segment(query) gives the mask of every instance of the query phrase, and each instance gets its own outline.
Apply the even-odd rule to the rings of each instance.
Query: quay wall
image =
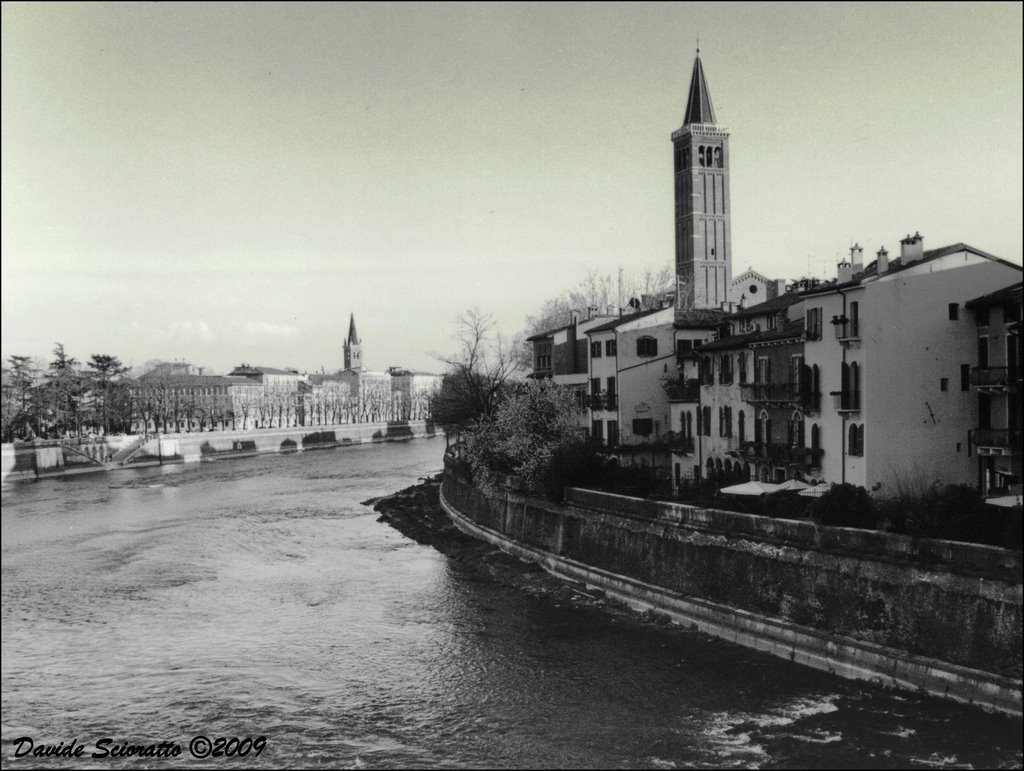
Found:
[[[0,474],[5,482],[35,479],[40,476],[71,474],[157,464],[206,461],[268,453],[296,452],[355,444],[399,440],[431,436],[439,433],[432,422],[424,421],[392,421],[386,422],[231,431],[216,431],[163,434],[146,437],[135,435],[102,437],[93,439],[36,441],[30,444],[3,444],[2,449]],[[128,457],[121,463],[118,454],[128,452]]]
[[[644,500],[569,487],[562,505],[508,490],[492,497],[482,493],[448,463],[442,487],[442,504],[457,527],[522,558],[538,563],[557,576],[591,585],[637,608],[653,610],[707,633],[846,677],[916,690],[1017,715],[1021,714],[1022,640],[1022,553],[999,548],[842,528]]]

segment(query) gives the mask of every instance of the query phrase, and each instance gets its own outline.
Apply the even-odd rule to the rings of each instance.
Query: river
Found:
[[[681,629],[660,626],[504,586],[390,529],[361,501],[396,491],[440,470],[444,441],[434,439],[43,480],[4,487],[2,497],[2,732],[4,765],[108,768],[215,767],[779,767],[832,768],[1021,767],[1022,722],[911,694],[901,694],[843,680]],[[267,738],[260,756],[200,761],[188,757],[189,742],[196,736]],[[114,746],[174,742],[182,752],[177,758],[89,758],[100,738],[111,738]],[[86,743],[86,756],[72,760],[15,758],[15,739],[28,736],[37,744]]]

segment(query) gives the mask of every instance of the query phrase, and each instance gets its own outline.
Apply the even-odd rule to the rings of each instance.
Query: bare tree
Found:
[[[436,357],[447,366],[441,387],[431,402],[431,412],[437,422],[449,430],[457,431],[471,426],[492,416],[505,395],[507,385],[519,368],[517,356],[520,345],[509,341],[497,332],[493,317],[474,306],[460,315],[456,320],[457,352],[450,357]]]

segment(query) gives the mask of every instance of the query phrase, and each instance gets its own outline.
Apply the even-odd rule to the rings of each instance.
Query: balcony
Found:
[[[845,316],[838,316],[833,318],[832,323],[837,341],[846,348],[852,345],[859,345],[860,341],[859,326],[859,319],[850,319]]]
[[[798,408],[802,410],[811,412],[820,410],[820,393],[803,391],[798,387],[792,384],[776,384],[754,383],[752,384],[741,384],[741,395],[744,401],[753,404],[785,406]]]
[[[832,392],[834,399],[834,406],[836,411],[842,413],[852,413],[861,411],[861,400],[859,392],[847,391],[840,391],[838,392]]]
[[[589,406],[591,410],[617,410],[617,394],[590,395],[589,399]]]
[[[1017,369],[1012,370],[1008,367],[972,367],[970,374],[970,385],[983,392],[1017,392],[1020,382],[1020,373]]]
[[[688,379],[684,380],[673,380],[666,383],[665,388],[669,401],[690,402],[695,402],[699,401],[700,389],[700,382],[696,379]]]
[[[825,454],[821,448],[810,448],[778,443],[752,442],[746,442],[741,445],[740,452],[741,456],[748,460],[797,468],[804,471],[821,468],[820,458]]]
[[[1006,429],[976,428],[971,433],[971,439],[979,455],[993,455],[1020,456],[1022,452],[1022,431],[1018,429]]]

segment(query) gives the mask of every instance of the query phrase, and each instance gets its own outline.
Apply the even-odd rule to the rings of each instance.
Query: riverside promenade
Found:
[[[2,444],[0,473],[3,482],[30,481],[41,477],[100,472],[119,468],[218,460],[272,453],[288,453],[366,443],[394,441],[433,436],[441,433],[430,421],[389,421],[383,422],[290,427],[237,431],[216,431],[114,436],[58,440],[40,440],[30,443]]]

